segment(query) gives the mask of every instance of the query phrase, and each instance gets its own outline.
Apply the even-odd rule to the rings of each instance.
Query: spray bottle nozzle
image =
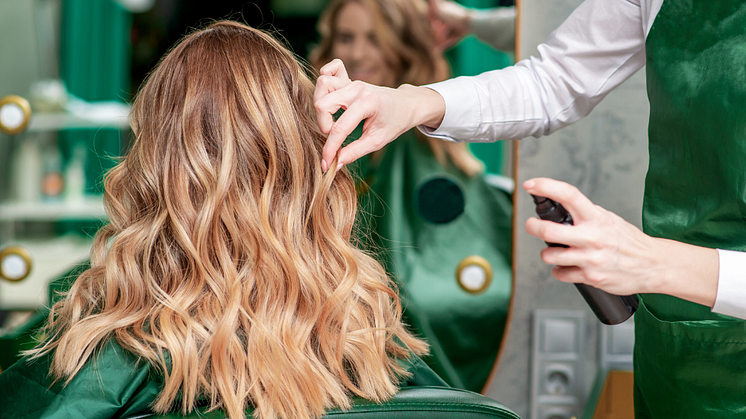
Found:
[[[536,206],[536,211],[538,215],[546,214],[552,211],[555,207],[554,202],[544,197],[532,195],[534,202]]]
[[[532,195],[536,208],[536,213],[542,219],[564,224],[572,225],[572,219],[568,211],[560,204],[548,198],[539,196]]]

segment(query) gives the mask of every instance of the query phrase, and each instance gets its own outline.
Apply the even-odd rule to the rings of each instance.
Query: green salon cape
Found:
[[[138,360],[136,356],[123,349],[111,340],[85,365],[69,384],[55,380],[49,375],[51,356],[45,356],[33,362],[23,358],[4,371],[0,375],[0,417],[7,419],[69,419],[73,418],[98,419],[121,418],[149,411],[149,407],[162,387],[162,377],[148,363]]]
[[[0,374],[0,419],[106,419],[125,418],[137,414],[150,413],[150,407],[163,386],[163,377],[153,366],[120,347],[115,340],[109,340],[67,385],[53,380],[49,375],[50,357],[46,356],[34,361],[22,359]],[[409,360],[401,362],[412,375],[400,383],[400,387],[433,386],[448,386],[417,357],[413,355]]]
[[[404,317],[411,330],[431,344],[431,355],[422,359],[452,386],[478,392],[483,390],[495,363],[504,332],[512,289],[512,277],[510,265],[512,203],[507,193],[487,183],[482,175],[468,177],[450,163],[445,169],[436,159],[427,142],[418,138],[414,131],[409,131],[390,144],[381,152],[359,160],[352,169],[361,179],[358,188],[361,205],[361,235],[398,284],[404,308]],[[492,268],[492,279],[483,290],[466,291],[457,278],[459,267],[468,266],[472,256],[478,256]]]
[[[643,224],[646,233],[700,246],[746,251],[746,3],[742,0],[693,1],[689,0],[665,0],[646,40],[648,92],[651,107],[649,134],[650,161],[644,197]],[[710,308],[664,295],[644,295],[635,317],[636,329],[634,359],[636,418],[746,418],[746,322],[711,312]]]

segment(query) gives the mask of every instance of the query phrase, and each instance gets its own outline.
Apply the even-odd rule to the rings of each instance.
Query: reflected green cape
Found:
[[[512,273],[510,268],[512,208],[510,195],[488,183],[483,175],[468,177],[450,163],[444,168],[436,159],[428,144],[409,131],[390,144],[380,153],[358,160],[352,169],[361,179],[358,190],[361,207],[361,236],[398,284],[404,308],[404,317],[411,330],[431,344],[431,355],[422,359],[452,386],[478,392],[485,386],[496,359],[503,336],[512,290]],[[493,273],[491,284],[481,293],[471,293],[460,287],[456,270],[465,258],[476,255],[484,258],[491,266]],[[455,216],[452,221],[443,221]]]

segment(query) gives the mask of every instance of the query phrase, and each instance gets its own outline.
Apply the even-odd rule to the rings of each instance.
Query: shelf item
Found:
[[[23,132],[27,127],[31,114],[31,108],[28,101],[22,97],[14,95],[9,95],[0,99],[0,131],[8,135],[13,135]]]
[[[125,130],[130,128],[129,121],[130,105],[118,102],[86,102],[78,100],[70,102],[66,107],[68,111],[52,112],[38,112],[34,114],[30,121],[28,132],[34,132],[57,131],[73,129],[97,128],[115,128]]]
[[[131,111],[131,105],[122,102],[112,101],[89,102],[76,98],[70,98],[64,106],[65,110],[55,111],[37,111],[33,112],[29,102],[24,98],[13,94],[0,98],[0,132],[9,135],[16,135],[25,131],[32,132],[48,132],[75,129],[89,129],[112,128],[124,130],[130,130],[129,115]]]
[[[0,310],[23,310],[36,309],[46,306],[48,302],[47,286],[50,281],[69,271],[78,264],[88,259],[93,240],[73,234],[46,240],[30,241],[22,240],[12,243],[27,250],[33,263],[33,268],[26,279],[16,282],[0,281]]]
[[[4,279],[13,282],[17,282],[25,279],[29,274],[33,266],[30,253],[24,248],[20,246],[9,246],[0,249],[0,279]]]
[[[49,221],[74,220],[105,220],[107,217],[104,207],[102,195],[96,196],[86,196],[81,200],[69,201],[59,200],[61,201],[21,202],[9,202],[0,204],[0,222],[17,221]]]

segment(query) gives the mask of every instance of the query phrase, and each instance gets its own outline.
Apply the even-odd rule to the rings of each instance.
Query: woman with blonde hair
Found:
[[[245,408],[253,407],[256,418],[316,418],[331,406],[350,407],[350,395],[383,402],[409,381],[418,379],[417,355],[426,352],[426,345],[403,328],[399,298],[380,264],[351,243],[357,203],[353,181],[344,168],[322,173],[320,157],[325,138],[317,128],[312,102],[313,85],[293,55],[267,34],[235,22],[217,22],[184,38],[161,61],[137,96],[130,116],[135,139],[130,152],[106,177],[105,202],[110,221],[96,236],[89,268],[78,278],[64,298],[52,308],[43,343],[0,376],[2,417],[44,418],[75,417],[97,418],[122,417],[145,411],[192,411],[197,405],[223,409],[231,419],[245,418]]]
[[[512,290],[512,278],[510,266],[511,210],[510,196],[486,183],[482,163],[473,156],[465,143],[448,142],[424,136],[416,130],[410,130],[381,150],[355,162],[353,169],[363,181],[357,186],[367,225],[364,239],[380,256],[386,268],[399,283],[405,308],[404,316],[412,330],[430,342],[432,355],[423,359],[451,385],[474,391],[486,390],[503,336]],[[428,16],[428,5],[422,0],[333,0],[319,19],[320,42],[309,58],[317,68],[335,58],[343,61],[351,79],[391,87],[407,83],[417,85],[436,82],[449,78],[449,66],[437,44]],[[475,270],[478,278],[472,284],[461,273]]]

